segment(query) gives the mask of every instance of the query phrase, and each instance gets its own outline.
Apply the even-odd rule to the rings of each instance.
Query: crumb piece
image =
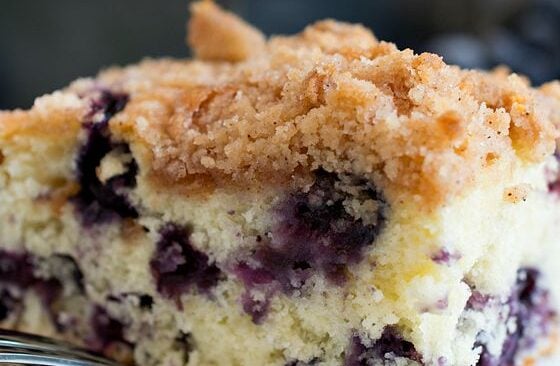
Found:
[[[265,37],[261,32],[244,22],[234,14],[224,11],[210,1],[195,2],[191,7],[192,15],[188,28],[188,43],[197,57],[204,60],[223,61],[228,61],[235,62],[244,60],[263,52],[265,48]]]

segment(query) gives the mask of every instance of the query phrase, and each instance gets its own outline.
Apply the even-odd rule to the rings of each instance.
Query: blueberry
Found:
[[[157,290],[164,296],[171,299],[179,300],[180,296],[195,287],[202,292],[209,292],[218,282],[222,276],[221,272],[215,264],[211,264],[207,255],[193,247],[190,242],[190,229],[175,224],[169,223],[159,230],[160,238],[156,245],[156,249],[150,263],[151,270],[156,282]]]
[[[384,216],[381,212],[376,223],[369,225],[364,224],[361,219],[356,219],[347,213],[343,205],[346,195],[335,188],[338,179],[335,174],[319,170],[316,174],[316,180],[309,192],[299,192],[293,195],[277,209],[279,223],[272,232],[272,240],[258,250],[254,257],[265,268],[269,269],[274,277],[282,286],[285,291],[289,292],[307,279],[311,273],[316,272],[324,276],[333,284],[340,285],[345,281],[347,266],[360,262],[365,247],[372,244],[383,225]],[[380,197],[375,190],[364,184],[363,189],[367,198],[380,202]]]
[[[53,309],[53,305],[58,298],[62,295],[62,284],[58,279],[54,278],[47,279],[36,276],[34,272],[34,263],[36,259],[26,252],[11,252],[0,249],[0,285],[5,287],[2,291],[0,301],[0,315],[8,316],[10,311],[17,307],[20,299],[13,296],[13,292],[8,291],[9,288],[16,289],[21,292],[29,290],[33,290],[40,299],[52,318],[56,325],[56,315]]]
[[[93,99],[91,103],[89,116],[90,118],[102,111],[103,117],[101,123],[105,124],[116,114],[123,110],[126,106],[129,100],[129,95],[122,93],[116,93],[103,89],[100,93],[99,97]]]
[[[7,289],[0,289],[0,322],[5,320],[21,306],[21,299],[15,296]]]
[[[100,306],[95,306],[91,315],[90,322],[92,333],[92,335],[87,343],[88,347],[89,348],[95,351],[101,352],[105,351],[108,347],[115,343],[129,344],[124,337],[124,328],[123,324],[109,315],[105,309]]]
[[[403,339],[395,328],[391,326],[386,326],[380,338],[374,342],[371,346],[364,345],[359,336],[352,337],[349,349],[347,352],[344,365],[347,366],[367,366],[373,364],[377,360],[383,360],[394,357],[404,358],[415,361],[422,364],[422,356],[416,350],[413,344]]]
[[[11,252],[4,250],[0,250],[0,282],[16,286],[22,288],[26,288],[32,285],[35,281],[33,260],[31,256],[23,251],[22,253],[16,252]]]
[[[111,118],[125,107],[128,100],[128,95],[103,91],[100,97],[92,101],[91,111],[88,117],[90,120],[86,121],[83,126],[87,133],[86,141],[79,151],[77,159],[77,177],[81,189],[73,199],[81,215],[82,222],[85,226],[112,221],[114,217],[127,218],[134,218],[138,217],[137,211],[122,192],[123,188],[134,188],[136,184],[136,178],[138,167],[134,159],[127,163],[125,173],[112,177],[104,183],[98,179],[96,171],[103,158],[111,151],[117,150],[124,154],[131,152],[127,144],[121,143],[115,143],[111,141],[108,123]],[[94,123],[91,119],[100,113],[103,115],[102,120]]]
[[[360,262],[365,248],[373,243],[383,226],[385,219],[382,209],[378,214],[375,224],[366,224],[360,219],[356,219],[346,212],[343,203],[348,195],[336,188],[338,177],[334,174],[320,170],[316,172],[315,181],[308,192],[295,192],[289,196],[273,210],[277,218],[277,224],[272,228],[270,237],[257,236],[259,245],[249,258],[241,261],[233,271],[245,285],[247,290],[267,288],[267,293],[272,294],[278,289],[288,295],[303,287],[310,277],[316,274],[324,277],[333,285],[340,286],[344,284],[349,266]],[[263,308],[269,301],[262,301],[257,304],[252,304],[249,296],[245,294],[243,301],[245,309],[258,309],[257,313],[251,312],[253,319],[262,320]],[[378,193],[366,182],[358,182],[364,197],[384,203]]]
[[[413,344],[403,339],[394,327],[386,327],[380,338],[374,343],[373,348],[374,352],[382,357],[386,357],[386,355],[391,354],[397,357],[401,357],[422,363],[422,357],[415,349]]]
[[[501,354],[497,357],[489,353],[485,345],[480,342],[475,343],[475,348],[481,346],[482,350],[477,366],[514,366],[516,355],[522,350],[527,350],[534,346],[537,337],[548,334],[550,330],[550,326],[557,314],[553,309],[550,302],[548,291],[541,287],[539,281],[540,273],[535,268],[523,268],[518,271],[516,283],[508,300],[506,303],[509,307],[510,311],[508,317],[504,322],[508,324],[513,321],[515,325],[514,329],[510,331],[502,347]]]
[[[43,279],[39,280],[34,284],[33,288],[36,293],[42,301],[45,307],[50,308],[55,302],[63,293],[63,287],[61,283],[58,279],[52,278],[50,279]],[[55,318],[53,313],[51,316]]]

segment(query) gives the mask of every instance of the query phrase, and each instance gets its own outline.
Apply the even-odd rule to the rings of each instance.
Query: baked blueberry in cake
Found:
[[[208,1],[193,3],[188,40],[195,56],[192,60],[146,60],[136,65],[105,70],[95,78],[80,79],[61,91],[38,98],[32,109],[0,112],[0,326],[70,340],[130,365],[292,365],[375,365],[496,366],[531,365],[555,351],[558,335],[560,236],[559,154],[555,153],[560,121],[560,85],[556,82],[533,88],[527,79],[502,69],[489,72],[463,70],[446,64],[437,55],[403,50],[379,40],[361,26],[327,20],[310,25],[297,35],[265,38],[260,32]]]

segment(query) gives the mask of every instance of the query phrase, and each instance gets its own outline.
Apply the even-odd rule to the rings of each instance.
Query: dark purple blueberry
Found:
[[[375,353],[372,348],[369,348],[364,345],[359,336],[358,335],[352,337],[349,348],[347,349],[344,362],[344,366],[368,366],[368,360],[371,360],[379,358]]]
[[[129,100],[129,95],[122,93],[117,93],[111,92],[107,90],[101,90],[99,97],[93,99],[91,102],[90,112],[88,117],[91,118],[98,113],[102,112],[103,114],[102,123],[106,123],[116,114],[123,110],[126,106]]]
[[[95,306],[91,315],[90,322],[92,334],[87,343],[88,347],[94,351],[103,352],[114,343],[130,344],[124,339],[124,328],[123,324],[109,315],[106,310],[99,306]]]
[[[257,287],[260,285],[271,284],[275,279],[267,269],[261,268],[253,268],[247,264],[242,262],[235,267],[234,272],[239,279],[245,283],[246,287],[251,288]]]
[[[163,296],[178,301],[180,296],[195,287],[202,292],[207,292],[217,284],[221,277],[221,272],[215,264],[211,264],[207,255],[193,247],[190,242],[190,229],[174,224],[168,223],[159,232],[160,238],[156,245],[156,249],[150,263],[152,273],[156,281],[157,289]]]
[[[532,348],[537,340],[533,337],[543,336],[548,334],[552,323],[557,314],[552,308],[550,303],[548,291],[540,287],[539,280],[540,274],[536,269],[530,268],[523,268],[518,271],[517,280],[510,297],[506,304],[509,305],[510,311],[508,317],[505,322],[508,323],[513,320],[516,325],[514,330],[510,331],[502,347],[501,355],[498,357],[491,355],[487,350],[485,345],[479,342],[475,343],[475,347],[482,347],[480,358],[477,364],[479,366],[514,366],[517,353],[521,350],[526,350]]]
[[[87,226],[110,221],[115,217],[128,218],[138,218],[138,213],[122,192],[124,188],[132,188],[136,186],[136,177],[139,168],[133,158],[127,165],[125,173],[112,177],[104,183],[99,180],[96,171],[103,158],[110,152],[116,150],[124,154],[131,153],[128,145],[121,143],[112,143],[108,123],[112,117],[123,109],[128,101],[128,96],[124,94],[111,93],[103,90],[100,97],[92,101],[91,112],[83,126],[87,133],[86,141],[79,151],[77,159],[77,174],[80,190],[73,199],[81,215],[82,223]],[[101,121],[93,122],[92,117],[100,113],[104,113]]]
[[[389,354],[399,357],[406,358],[418,362],[422,362],[422,357],[415,349],[414,345],[410,342],[406,341],[402,337],[394,327],[386,327],[380,338],[374,344],[372,348],[378,355],[385,357]]]
[[[0,322],[4,321],[13,313],[20,308],[21,304],[21,299],[16,297],[7,289],[0,289]]]
[[[365,346],[359,336],[353,336],[345,358],[344,366],[370,366],[376,360],[384,360],[398,357],[415,361],[422,364],[422,356],[416,350],[413,344],[403,339],[395,328],[391,326],[387,326],[384,330],[380,338],[374,342],[371,346]]]
[[[286,292],[297,288],[314,272],[324,275],[333,284],[340,285],[346,280],[346,268],[350,265],[358,263],[361,259],[365,248],[372,244],[384,224],[384,214],[381,210],[377,216],[377,223],[366,226],[361,219],[356,219],[347,213],[343,205],[346,195],[336,189],[337,175],[320,170],[316,173],[316,181],[307,193],[299,192],[293,195],[276,210],[280,221],[272,231],[272,238],[255,253],[254,258],[261,263],[261,267],[269,270]],[[381,202],[379,195],[366,182],[361,182],[363,192],[365,197]]]
[[[21,291],[33,290],[40,299],[45,307],[49,312],[52,319],[56,323],[56,315],[53,311],[52,306],[55,302],[62,294],[63,287],[61,283],[58,279],[54,278],[47,279],[35,276],[34,271],[34,258],[26,252],[9,252],[4,250],[0,250],[0,284],[9,287],[15,288]],[[15,297],[10,298],[11,292],[3,291],[1,301],[8,310],[9,304],[14,304]],[[3,296],[7,296],[5,300]]]
[[[271,230],[269,237],[257,236],[259,245],[249,258],[240,262],[233,271],[243,281],[248,291],[255,288],[261,289],[270,287],[279,288],[283,293],[290,294],[302,287],[310,277],[316,274],[324,277],[333,285],[342,286],[346,279],[348,266],[359,263],[362,258],[365,247],[372,244],[383,226],[385,219],[383,209],[377,214],[377,223],[369,225],[364,224],[361,219],[356,219],[347,213],[342,203],[348,195],[336,188],[337,175],[320,170],[316,174],[315,181],[308,192],[297,192],[291,195],[274,210],[278,222]],[[375,190],[366,182],[359,182],[363,197],[383,203]],[[260,306],[267,302],[257,305],[259,312],[254,318],[262,318]],[[245,300],[244,308],[255,308],[248,305]],[[268,293],[274,294],[269,288]]]
[[[270,302],[270,298],[274,292],[278,290],[279,285],[275,281],[268,271],[261,269],[253,269],[244,263],[240,263],[235,269],[234,272],[238,278],[244,282],[246,289],[241,298],[241,303],[244,311],[251,316],[252,319],[255,324],[260,324],[265,319]],[[258,289],[265,297],[256,299],[251,293],[251,289]]]
[[[52,278],[50,279],[43,279],[39,280],[34,284],[33,288],[43,303],[45,307],[50,308],[55,302],[63,293],[63,287],[61,283],[58,279]],[[53,315],[53,319],[55,314],[50,314]]]
[[[36,280],[34,273],[34,267],[32,259],[29,254],[22,252],[11,252],[3,250],[0,250],[0,282],[19,287],[24,289],[32,285]]]

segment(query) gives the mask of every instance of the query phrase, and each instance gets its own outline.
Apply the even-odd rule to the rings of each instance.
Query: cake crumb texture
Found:
[[[0,326],[69,340],[128,365],[163,366],[516,366],[536,361],[556,348],[558,332],[560,237],[560,155],[556,149],[560,119],[560,84],[554,81],[539,87],[502,67],[489,72],[462,69],[444,63],[440,56],[398,49],[393,44],[381,41],[363,26],[328,20],[316,22],[295,35],[268,37],[210,1],[192,2],[187,40],[195,57],[189,60],[147,59],[135,65],[107,69],[94,78],[79,79],[63,90],[38,98],[32,109],[0,112]]]

